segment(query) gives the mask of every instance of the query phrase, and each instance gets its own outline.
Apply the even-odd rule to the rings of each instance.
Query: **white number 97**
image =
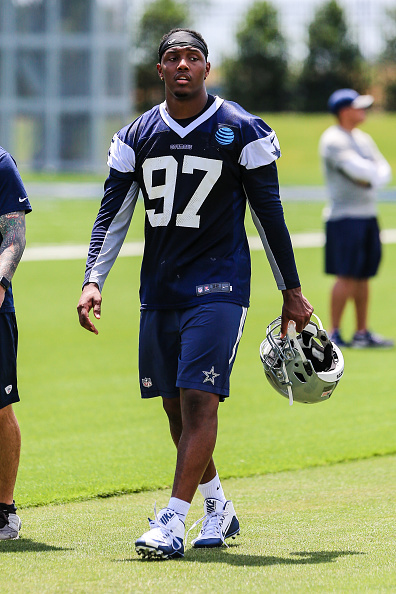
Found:
[[[177,161],[172,155],[147,159],[143,165],[143,177],[149,200],[163,198],[163,211],[155,213],[155,209],[147,209],[148,219],[152,227],[169,225],[172,213],[177,176]],[[197,213],[220,176],[222,168],[222,161],[187,155],[183,158],[182,173],[187,174],[192,174],[194,170],[202,170],[206,173],[182,213],[176,215],[176,226],[195,228],[200,228],[200,217]],[[154,171],[165,170],[165,183],[157,186],[152,185]]]

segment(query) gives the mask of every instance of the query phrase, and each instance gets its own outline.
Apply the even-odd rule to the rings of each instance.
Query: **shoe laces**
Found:
[[[155,517],[154,521],[148,518],[149,524],[151,529],[159,529],[163,533],[166,538],[172,540],[172,545],[176,551],[182,548],[183,543],[183,539],[181,543],[176,539],[172,529],[166,527],[163,523],[159,521],[157,512],[156,507],[156,501],[154,507],[154,513]]]
[[[220,538],[223,544],[227,547],[229,547],[225,541],[221,528],[226,515],[228,514],[228,511],[223,510],[222,512],[211,512],[208,514],[206,514],[196,521],[187,532],[185,540],[186,546],[189,532],[193,529],[201,522],[203,522],[202,526],[201,531],[202,536],[209,532]]]

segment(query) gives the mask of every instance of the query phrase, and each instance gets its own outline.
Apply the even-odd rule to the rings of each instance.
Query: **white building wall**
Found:
[[[131,44],[128,22],[128,0],[7,0],[0,1],[0,144],[14,155],[19,164],[39,169],[56,170],[94,170],[103,169],[111,136],[110,130],[114,131],[129,121],[132,111],[130,81],[129,49]]]

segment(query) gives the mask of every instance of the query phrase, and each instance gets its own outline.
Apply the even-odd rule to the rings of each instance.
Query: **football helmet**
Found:
[[[260,356],[266,376],[270,384],[283,396],[289,399],[290,406],[294,401],[311,404],[324,401],[331,396],[344,372],[344,360],[341,350],[329,338],[319,318],[314,313],[317,323],[311,320],[301,333],[297,335],[295,323],[290,320],[285,338],[280,338],[281,316],[275,319],[267,328],[266,337],[260,346]]]

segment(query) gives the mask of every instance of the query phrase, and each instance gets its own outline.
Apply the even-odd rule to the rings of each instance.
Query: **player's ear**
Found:
[[[206,79],[209,74],[211,66],[212,65],[208,62],[206,62],[205,73],[204,79]]]
[[[157,71],[159,76],[161,80],[163,80],[163,76],[161,64],[159,62],[157,65]]]

